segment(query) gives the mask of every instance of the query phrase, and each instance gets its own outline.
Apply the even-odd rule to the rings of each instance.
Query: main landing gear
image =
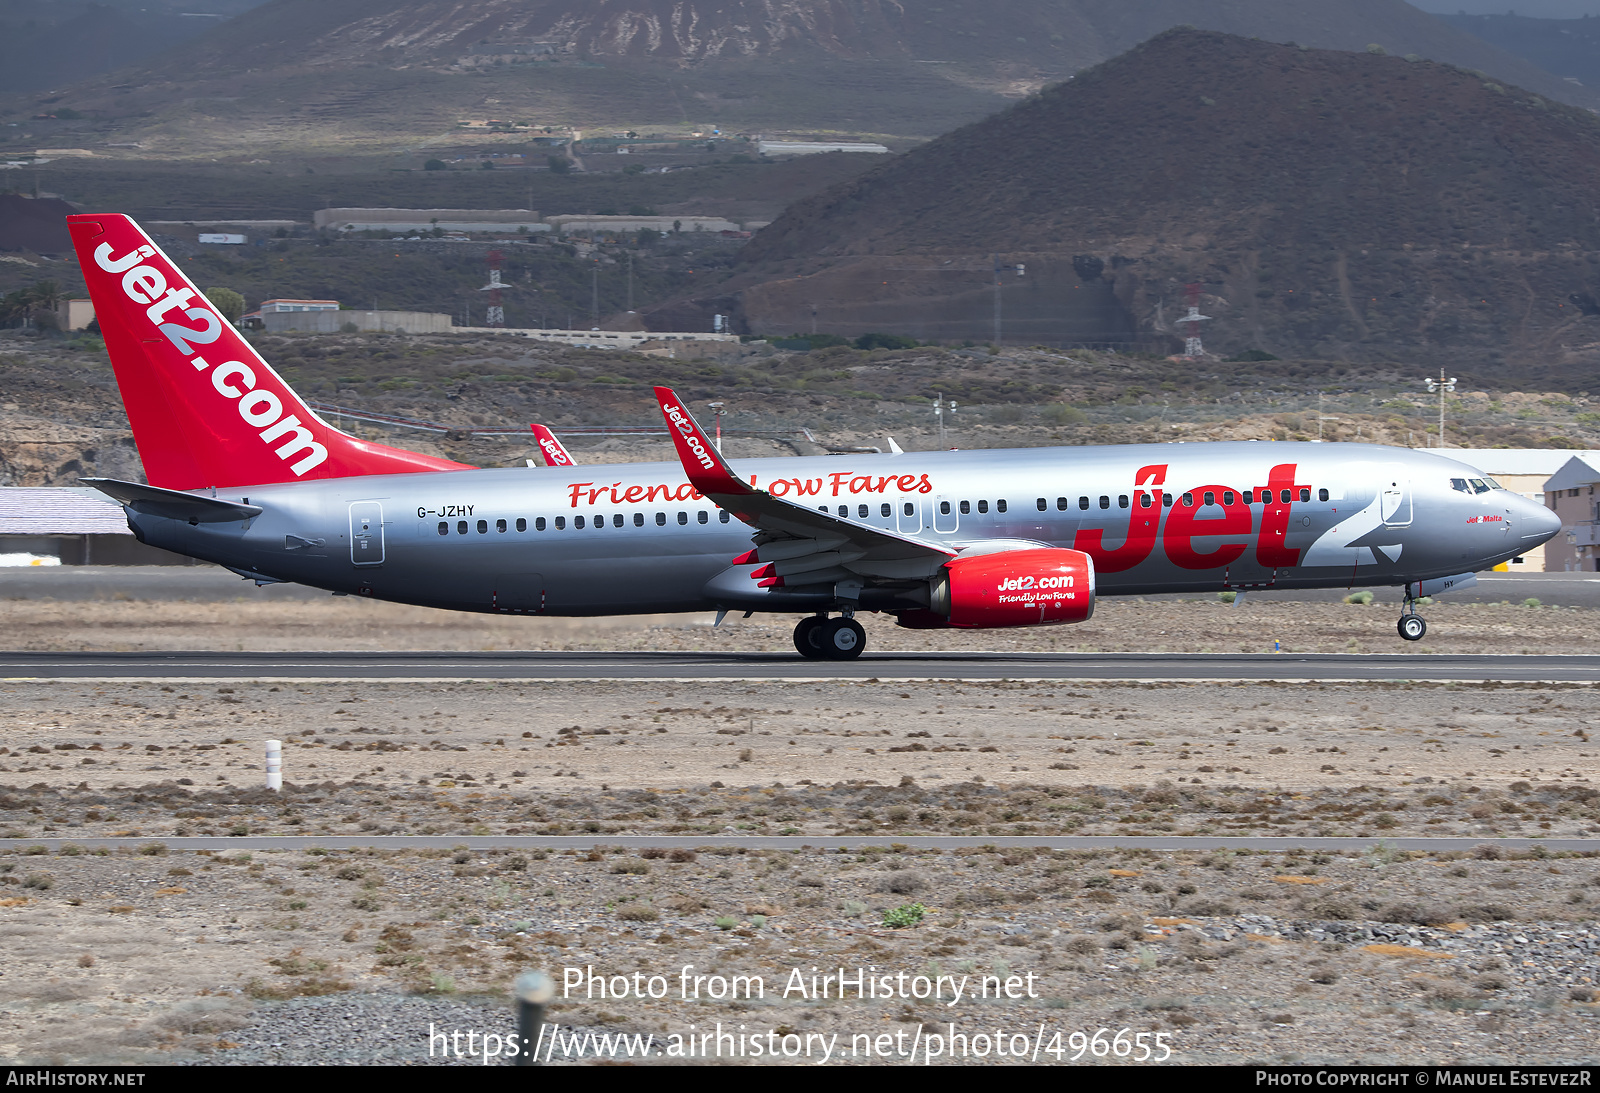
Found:
[[[1397,624],[1398,636],[1407,641],[1419,641],[1425,636],[1427,628],[1425,620],[1416,613],[1414,599],[1410,594],[1411,590],[1408,584],[1406,591],[1403,610]]]
[[[824,613],[801,619],[794,629],[794,643],[797,650],[803,657],[814,659],[830,659],[845,660],[857,658],[864,648],[866,641],[864,629],[852,617],[846,616],[830,619]]]

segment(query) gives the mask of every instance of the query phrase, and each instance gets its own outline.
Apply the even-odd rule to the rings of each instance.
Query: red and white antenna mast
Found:
[[[1186,286],[1185,301],[1187,312],[1178,322],[1184,326],[1185,334],[1185,348],[1183,356],[1187,359],[1195,359],[1203,356],[1204,352],[1200,335],[1200,322],[1209,320],[1211,317],[1200,314],[1199,307],[1201,288],[1200,283],[1191,283]]]
[[[487,255],[489,266],[489,283],[480,290],[489,292],[485,323],[490,328],[503,328],[505,324],[504,312],[502,302],[502,290],[513,286],[505,284],[501,279],[502,252],[492,249]]]

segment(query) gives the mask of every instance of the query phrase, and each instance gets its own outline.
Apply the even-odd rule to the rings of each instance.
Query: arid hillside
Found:
[[[51,146],[94,144],[97,138],[169,155],[401,148],[450,130],[462,119],[515,119],[540,126],[831,131],[923,138],[947,131],[1179,24],[1334,49],[1364,49],[1369,43],[1487,72],[1561,101],[1600,107],[1600,97],[1397,0],[989,0],[910,5],[869,0],[488,0],[465,7],[442,0],[356,0],[334,5],[302,0],[272,0],[166,52],[72,85],[67,79],[17,101],[15,108]]]
[[[1312,50],[1189,29],[1172,31],[995,116],[941,138],[791,208],[747,247],[739,279],[746,321],[753,331],[823,330],[880,329],[927,338],[993,337],[993,255],[1001,257],[1007,342],[1176,345],[1187,283],[1201,283],[1207,347],[1228,354],[1253,347],[1279,355],[1472,363],[1513,373],[1533,363],[1587,369],[1600,333],[1600,208],[1592,185],[1600,160],[1600,120],[1534,93],[1447,65],[1387,55]]]

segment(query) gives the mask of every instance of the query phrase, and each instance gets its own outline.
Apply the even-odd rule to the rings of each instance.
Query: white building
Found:
[[[643,216],[569,214],[549,217],[547,223],[557,233],[619,234],[650,230],[665,234],[674,231],[685,233],[704,232],[736,232],[742,230],[739,224],[721,217],[686,215],[655,215]]]
[[[356,208],[330,208],[317,211],[313,220],[315,228],[339,231],[376,231],[398,234],[443,231],[490,233],[537,232],[550,230],[541,224],[537,211],[519,209],[501,210]]]
[[[810,142],[788,141],[759,141],[757,145],[760,154],[766,156],[806,155],[833,152],[850,152],[880,154],[887,154],[890,150],[882,144],[863,142]]]

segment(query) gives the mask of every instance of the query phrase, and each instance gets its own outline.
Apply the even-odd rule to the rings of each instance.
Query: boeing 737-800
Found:
[[[341,593],[457,610],[572,616],[712,610],[800,614],[794,644],[805,656],[851,658],[865,646],[859,613],[882,612],[906,627],[1009,627],[1085,621],[1099,595],[1396,585],[1406,589],[1400,636],[1415,641],[1426,631],[1414,600],[1473,582],[1473,573],[1525,553],[1560,530],[1555,514],[1442,454],[1368,445],[1253,442],[926,452],[746,460],[731,468],[672,390],[655,388],[678,463],[479,469],[354,438],[319,419],[134,222],[121,215],[79,215],[68,219],[149,483],[85,480],[121,503],[140,541],[221,565],[258,582],[293,581]]]

